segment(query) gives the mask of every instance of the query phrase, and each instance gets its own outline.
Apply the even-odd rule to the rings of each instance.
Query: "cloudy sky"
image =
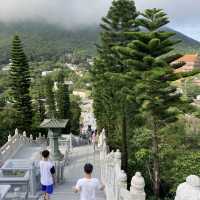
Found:
[[[0,20],[5,22],[10,21],[16,21],[29,19],[30,20],[44,20],[53,23],[58,23],[62,25],[67,28],[77,27],[81,25],[88,25],[94,23],[99,23],[101,17],[105,15],[110,5],[111,0],[0,0]],[[171,21],[170,27],[182,32],[196,39],[200,40],[200,0],[135,0],[137,6],[140,11],[146,8],[152,8],[156,7],[165,9],[169,16]]]

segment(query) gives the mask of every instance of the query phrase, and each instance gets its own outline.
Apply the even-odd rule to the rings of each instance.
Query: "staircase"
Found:
[[[79,198],[79,194],[76,194],[72,192],[72,188],[76,183],[78,179],[83,177],[83,168],[84,164],[89,162],[90,163],[94,165],[94,172],[93,177],[96,177],[100,179],[100,165],[99,152],[93,152],[93,150],[92,146],[82,146],[73,149],[73,152],[70,159],[71,161],[69,165],[65,167],[64,175],[65,179],[64,183],[61,185],[56,186],[54,193],[51,198],[53,200],[63,200],[67,199],[72,200],[78,200]],[[104,193],[99,191],[97,194],[97,200],[104,200],[106,199]]]

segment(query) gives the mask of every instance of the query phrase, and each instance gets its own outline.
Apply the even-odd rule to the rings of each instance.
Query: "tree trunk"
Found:
[[[127,145],[128,147],[127,142],[127,125],[126,114],[124,111],[122,118],[122,168],[127,174],[128,170],[128,149]]]
[[[153,187],[154,193],[156,197],[157,200],[161,199],[160,198],[160,171],[159,154],[158,144],[157,129],[155,124],[154,127],[152,140],[152,144],[153,158]]]

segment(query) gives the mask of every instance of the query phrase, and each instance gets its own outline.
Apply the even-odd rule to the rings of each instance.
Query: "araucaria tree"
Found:
[[[116,47],[115,49],[124,56],[124,62],[128,67],[133,68],[138,72],[140,78],[138,80],[135,86],[135,90],[137,98],[136,100],[140,106],[140,113],[146,120],[146,128],[150,131],[151,145],[148,147],[151,153],[152,165],[150,171],[154,193],[157,199],[160,199],[160,185],[161,181],[160,164],[161,159],[160,154],[160,150],[164,141],[162,138],[163,129],[167,127],[170,123],[174,123],[180,116],[186,112],[192,111],[192,107],[190,106],[190,102],[181,97],[181,94],[177,92],[177,88],[173,86],[172,82],[181,78],[182,77],[192,75],[185,73],[175,73],[174,70],[184,64],[171,64],[181,56],[169,54],[173,49],[173,46],[179,42],[170,38],[176,34],[165,31],[161,28],[168,23],[168,18],[162,10],[158,9],[147,9],[137,21],[137,23],[141,26],[143,31],[137,32],[132,32],[126,33],[134,39],[129,43],[127,47]]]
[[[13,40],[11,53],[11,57],[12,63],[10,71],[10,85],[12,90],[12,94],[14,103],[14,107],[17,111],[17,116],[16,120],[17,124],[17,128],[18,128],[22,131],[27,130],[25,131],[30,131],[32,124],[32,111],[31,98],[29,92],[31,81],[30,76],[29,65],[20,40],[18,36],[16,35],[15,35]]]
[[[134,1],[130,0],[117,0],[112,2],[112,5],[107,14],[107,16],[102,19],[101,29],[102,28],[100,45],[98,47],[98,54],[95,60],[94,66],[91,71],[93,79],[93,87],[94,109],[95,115],[97,119],[97,123],[99,128],[106,128],[108,140],[108,142],[111,148],[121,148],[123,156],[122,165],[124,170],[127,171],[128,165],[127,133],[127,110],[128,105],[126,101],[123,101],[126,99],[126,95],[124,92],[126,78],[122,76],[127,72],[127,68],[121,61],[121,59],[113,49],[114,46],[126,46],[130,41],[129,37],[125,35],[125,32],[134,31],[138,30],[135,20],[138,15],[135,5]]]
[[[32,84],[32,90],[33,106],[34,118],[33,118],[34,127],[39,127],[40,123],[45,119],[45,107],[44,96],[42,80],[40,79],[36,81],[35,84]]]
[[[56,111],[55,98],[53,90],[54,85],[54,81],[53,80],[52,81],[50,77],[46,77],[45,82],[45,95],[46,99],[47,111],[47,116],[50,118],[56,118]]]
[[[70,119],[70,100],[69,89],[68,85],[64,83],[64,77],[63,72],[62,70],[59,74],[58,81],[58,90],[56,92],[57,111],[57,117],[60,119]]]
[[[71,115],[71,111],[70,98],[69,87],[64,81],[64,74],[63,70],[61,70],[58,75],[57,80],[57,90],[55,92],[56,106],[56,110],[57,112],[56,117],[59,119],[68,119],[69,121],[67,126],[65,130],[63,131],[66,133],[70,133],[71,124],[71,120],[72,116]]]

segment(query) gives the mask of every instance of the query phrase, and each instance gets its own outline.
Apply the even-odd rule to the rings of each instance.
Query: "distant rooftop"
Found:
[[[174,63],[184,62],[186,64],[181,67],[175,70],[175,73],[184,72],[189,72],[193,70],[194,68],[199,67],[200,69],[200,58],[198,54],[187,54],[185,55],[173,62]]]
[[[41,128],[64,128],[66,127],[69,120],[67,119],[45,119],[40,125]]]
[[[198,58],[198,54],[187,54],[185,55],[175,61],[178,62],[187,62],[185,63],[190,62],[196,62],[196,61]]]

